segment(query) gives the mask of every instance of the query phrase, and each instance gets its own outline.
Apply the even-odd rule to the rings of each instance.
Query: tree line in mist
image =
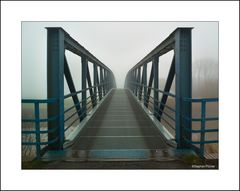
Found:
[[[213,97],[218,97],[219,89],[219,70],[217,61],[212,60],[208,59],[201,59],[203,60],[198,60],[192,63],[192,97],[195,98],[201,98],[206,97],[204,98]],[[164,89],[165,83],[166,83],[166,79],[164,79],[160,78],[160,89]],[[174,80],[171,89],[171,93],[175,93],[175,78]]]

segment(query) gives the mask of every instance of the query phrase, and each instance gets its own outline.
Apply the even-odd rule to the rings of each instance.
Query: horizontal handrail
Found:
[[[169,92],[166,92],[162,90],[154,88],[151,87],[146,85],[134,82],[130,82],[132,81],[128,82],[130,83],[144,87],[147,87],[145,88],[150,89],[154,91],[159,92],[164,94],[175,98],[177,96]]]
[[[202,118],[189,118],[185,116],[182,116],[183,118],[189,121],[192,121],[197,122],[202,120]],[[205,121],[214,121],[218,120],[218,117],[207,117],[206,116]]]
[[[218,98],[183,98],[183,101],[190,102],[204,102],[202,101],[209,102],[218,102]]]
[[[214,128],[209,129],[205,129],[201,130],[200,128],[200,130],[196,130],[192,129],[184,128],[184,130],[190,132],[195,133],[208,132],[218,132],[218,129],[212,129]]]
[[[58,117],[59,116],[54,116],[50,118],[37,119],[33,118],[35,119],[27,119],[23,118],[22,121],[23,122],[47,122],[56,120]]]
[[[36,103],[42,103],[40,104],[47,103],[56,103],[57,101],[57,99],[55,98],[51,98],[49,99],[22,99],[22,103],[31,103],[29,104],[33,103],[31,104]]]
[[[77,91],[73,93],[70,93],[66,95],[64,95],[64,99],[68,98],[81,93],[88,90],[103,86],[103,85],[110,84],[110,82],[105,82],[107,83],[104,83],[94,86],[89,87],[85,89]]]

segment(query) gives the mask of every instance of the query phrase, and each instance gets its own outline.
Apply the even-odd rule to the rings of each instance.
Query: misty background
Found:
[[[218,22],[22,22],[22,98],[37,98],[39,99],[47,97],[47,31],[44,27],[62,27],[66,32],[94,55],[114,72],[117,88],[123,88],[126,75],[130,69],[168,36],[172,32],[178,27],[195,27],[192,31],[192,84],[193,97],[218,97]],[[75,85],[77,90],[81,89],[81,58],[73,53],[66,51],[66,55]],[[164,88],[165,83],[173,54],[173,50],[159,58],[160,89]],[[69,91],[65,79],[64,89],[66,95]],[[90,62],[89,67],[91,76],[93,70]],[[148,64],[148,79],[149,76],[151,64]],[[174,94],[174,83],[171,90]]]

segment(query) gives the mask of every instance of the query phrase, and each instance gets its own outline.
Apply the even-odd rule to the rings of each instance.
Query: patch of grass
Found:
[[[183,161],[187,164],[193,165],[194,164],[202,164],[202,161],[199,157],[199,156],[193,154],[189,154],[187,155],[186,155],[182,157],[182,161]]]

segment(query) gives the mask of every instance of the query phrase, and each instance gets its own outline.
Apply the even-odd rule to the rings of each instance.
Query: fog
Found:
[[[47,92],[47,70],[47,31],[44,27],[61,27],[83,46],[88,50],[113,71],[118,88],[123,88],[125,77],[128,71],[147,54],[159,44],[174,30],[178,27],[195,27],[192,31],[192,51],[193,73],[193,87],[194,95],[201,95],[197,91],[200,87],[204,87],[205,82],[209,80],[214,81],[214,87],[216,87],[212,96],[218,92],[218,22],[22,22],[22,98],[46,98]],[[81,86],[80,80],[81,78],[80,74],[81,62],[80,57],[66,51],[66,55],[75,84],[77,91]],[[171,61],[172,54],[171,52],[160,58],[159,68],[160,72],[160,81],[162,81],[166,78]],[[164,82],[160,82],[160,89],[163,88]],[[65,94],[68,90],[65,82]]]

